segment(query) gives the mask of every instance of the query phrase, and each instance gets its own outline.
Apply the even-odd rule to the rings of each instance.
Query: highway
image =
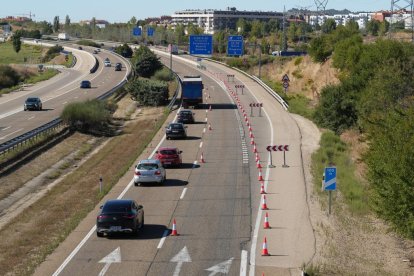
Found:
[[[168,168],[166,185],[133,187],[133,166],[105,199],[118,198],[132,198],[145,207],[145,227],[138,237],[122,236],[107,238],[96,238],[94,225],[99,206],[94,210],[36,271],[35,275],[211,275],[219,274],[240,275],[260,275],[263,271],[271,275],[300,275],[299,267],[310,260],[314,251],[314,238],[308,215],[301,154],[301,137],[297,125],[287,112],[257,84],[243,75],[229,71],[237,76],[234,82],[228,80],[229,69],[220,65],[205,63],[207,70],[199,71],[194,63],[188,63],[180,57],[174,57],[174,69],[179,75],[200,74],[204,79],[206,108],[195,110],[197,123],[188,126],[189,140],[165,140],[162,128],[151,145],[176,146],[183,151],[183,168]],[[262,230],[263,211],[259,209],[261,197],[255,158],[250,141],[248,127],[235,101],[246,107],[252,102],[264,102],[263,114],[259,117],[256,110],[253,117],[249,117],[263,168],[272,228],[267,230]],[[282,167],[282,154],[274,154],[275,169],[268,169],[266,146],[275,143],[289,144],[288,167]],[[269,241],[270,256],[261,257],[261,242],[265,234]],[[235,83],[245,83],[244,95],[231,96]],[[169,236],[174,218],[177,223],[178,236]],[[162,55],[162,62],[169,64],[169,57]],[[167,120],[172,121],[175,115],[174,111]],[[144,153],[139,159],[148,158]],[[205,162],[201,162],[201,153]],[[154,146],[150,150],[157,150]]]
[[[131,69],[128,63],[123,59],[107,51],[101,51],[101,53],[95,55],[99,62],[99,67],[96,73],[90,74],[89,70],[93,67],[95,60],[90,49],[80,50],[66,46],[64,50],[71,51],[77,58],[77,64],[72,68],[57,69],[62,72],[51,79],[29,87],[25,87],[23,91],[18,91],[7,94],[0,97],[0,144],[9,140],[48,122],[55,118],[59,117],[66,104],[76,101],[82,101],[95,98],[110,90],[123,80]],[[43,103],[43,111],[24,111],[23,106],[25,99],[32,96],[39,97]],[[112,63],[121,62],[124,69],[120,72],[115,72],[113,67],[103,67],[103,61],[107,56]],[[79,87],[81,80],[90,80],[92,84],[92,89],[80,89]]]

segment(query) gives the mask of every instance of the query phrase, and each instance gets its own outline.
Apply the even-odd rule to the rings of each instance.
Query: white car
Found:
[[[163,184],[166,179],[166,171],[159,159],[147,159],[146,160],[142,160],[136,165],[134,175],[134,183],[136,187],[142,183],[156,183]]]
[[[104,66],[107,67],[111,67],[111,62],[109,60],[105,60],[104,62]]]

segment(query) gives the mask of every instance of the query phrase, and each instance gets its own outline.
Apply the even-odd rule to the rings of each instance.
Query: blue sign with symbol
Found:
[[[190,35],[190,44],[189,46],[191,55],[212,55],[213,51],[213,36],[211,35]]]
[[[147,30],[147,36],[149,37],[153,37],[154,35],[154,29],[152,27],[148,27]]]
[[[327,191],[332,191],[336,190],[336,167],[327,167],[326,166],[325,171],[324,190]]]
[[[243,36],[239,35],[234,35],[236,36],[229,36],[228,39],[227,51],[227,55],[232,56],[242,56],[243,54],[243,44],[244,46]]]
[[[136,36],[141,36],[141,28],[139,27],[134,27],[133,30],[133,35]]]

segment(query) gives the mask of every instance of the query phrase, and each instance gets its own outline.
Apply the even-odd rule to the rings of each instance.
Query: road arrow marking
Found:
[[[104,267],[99,274],[99,276],[104,276],[107,271],[112,263],[121,263],[121,258],[120,247],[117,248],[105,257],[98,262],[101,263],[105,263],[105,265]]]
[[[213,276],[219,273],[228,274],[233,260],[234,259],[233,257],[228,260],[220,263],[207,269],[204,270],[212,272],[208,275],[210,276]]]
[[[178,276],[180,272],[182,265],[185,262],[192,262],[191,258],[189,254],[186,245],[177,255],[172,258],[170,262],[175,262],[177,263],[173,276]]]

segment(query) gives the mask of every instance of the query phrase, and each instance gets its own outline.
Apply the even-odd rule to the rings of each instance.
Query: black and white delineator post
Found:
[[[102,176],[100,176],[99,181],[99,185],[100,193],[102,193],[103,185],[103,181]]]

